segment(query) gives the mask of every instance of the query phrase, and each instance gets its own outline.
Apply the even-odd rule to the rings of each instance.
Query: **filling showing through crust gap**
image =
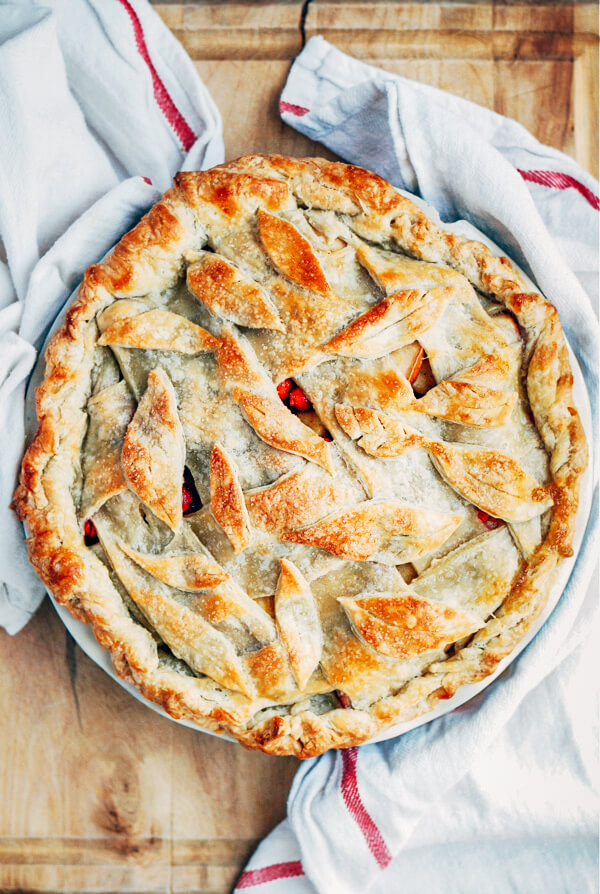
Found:
[[[182,172],[162,199],[101,263],[89,268],[65,323],[47,349],[46,375],[37,395],[39,430],[24,459],[14,506],[28,527],[31,560],[47,586],[109,648],[117,672],[169,712],[268,752],[306,757],[362,742],[394,723],[422,715],[465,683],[484,679],[531,628],[546,602],[559,561],[570,554],[579,484],[587,459],[562,330],[555,309],[529,286],[506,258],[496,257],[483,245],[448,233],[378,176],[350,165],[278,156],[249,156],[206,172]]]

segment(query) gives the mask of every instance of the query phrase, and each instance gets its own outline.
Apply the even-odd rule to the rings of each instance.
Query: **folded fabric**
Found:
[[[224,160],[220,115],[187,54],[145,0],[44,0],[40,2],[0,3],[0,238],[6,261],[0,260],[0,444],[3,460],[0,470],[0,624],[13,634],[25,624],[45,593],[27,559],[22,528],[9,507],[23,450],[25,384],[48,328],[89,265],[104,254],[168,188],[176,170],[209,167]]]
[[[415,811],[406,790],[386,773],[385,782],[394,792],[372,816],[367,812],[378,795],[370,796],[373,774],[382,768],[370,755],[382,746],[363,746],[351,756],[345,752],[333,769],[328,764],[322,772],[332,771],[326,794],[337,788],[335,804],[318,805],[333,831],[344,812],[352,815],[356,835],[348,842],[336,834],[337,859],[328,861],[330,876],[318,875],[313,885],[303,868],[309,865],[288,820],[281,822],[261,844],[234,889],[263,894],[335,894],[349,890],[339,876],[345,862],[366,881],[362,889],[373,894],[419,894],[452,890],[465,894],[504,894],[508,891],[559,894],[596,891],[597,859],[596,724],[590,724],[590,701],[593,697],[596,656],[594,637],[590,635],[558,668],[529,693],[503,727],[490,737],[458,783]],[[404,845],[394,853],[379,822],[383,810],[404,815],[408,833]],[[427,763],[416,767],[404,754],[421,748],[424,733],[403,736],[405,752],[388,765],[393,774],[404,777],[408,772],[428,772]],[[468,724],[481,709],[485,694],[446,720],[449,727],[464,714]],[[312,785],[317,781],[311,776],[301,784]],[[360,871],[364,863],[371,867],[367,874]],[[342,817],[343,833],[348,828]],[[463,740],[464,731],[455,733]]]
[[[459,710],[390,741],[323,755],[300,766],[288,800],[288,817],[261,845],[238,881],[236,891],[246,889],[303,894],[316,890],[324,894],[440,890],[450,885],[464,894],[475,892],[592,890],[595,883],[595,801],[590,780],[590,735],[584,723],[590,712],[584,699],[576,713],[570,702],[585,676],[573,677],[579,658],[567,660],[593,628],[597,586],[591,580],[596,559],[597,501],[591,514],[578,560],[556,610],[529,646],[493,686]],[[397,186],[419,194],[448,221],[466,218],[503,247],[534,279],[559,310],[565,331],[579,360],[597,419],[597,324],[591,304],[597,301],[598,183],[567,156],[541,144],[515,122],[445,92],[384,72],[344,55],[320,37],[314,37],[294,62],[279,105],[284,121],[351,162],[372,169]],[[511,771],[514,785],[523,786],[523,802],[498,790]],[[555,767],[559,778],[550,790],[566,804],[559,812],[546,789],[546,777]],[[469,846],[469,836],[482,835],[480,846]],[[496,778],[494,760],[505,763]],[[538,785],[526,788],[533,773]]]

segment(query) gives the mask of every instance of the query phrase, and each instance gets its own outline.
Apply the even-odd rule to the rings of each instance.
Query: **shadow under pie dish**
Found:
[[[25,457],[14,505],[28,528],[31,561],[56,599],[90,627],[111,656],[117,673],[170,713],[272,753],[307,757],[365,741],[393,724],[425,713],[460,687],[487,677],[528,633],[543,609],[560,563],[570,554],[580,481],[587,461],[585,439],[574,403],[567,350],[556,310],[513,267],[482,244],[446,231],[379,177],[360,168],[313,159],[253,155],[205,172],[186,172],[104,261],[88,269],[75,301],[47,350],[45,378],[37,393],[38,431]]]

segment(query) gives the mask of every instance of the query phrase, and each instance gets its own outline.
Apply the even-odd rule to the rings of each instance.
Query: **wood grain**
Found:
[[[301,27],[302,3],[250,4],[238,2],[203,5],[159,3],[155,6],[196,63],[224,114],[227,156],[234,157],[249,151],[267,151],[274,147],[304,155],[316,151],[313,143],[285,132],[277,112],[277,100],[289,68],[289,61],[302,47],[302,41],[318,33],[344,51],[389,70],[443,88],[515,118],[541,140],[574,156],[581,165],[598,176],[598,133],[597,120],[598,14],[596,4],[551,4],[364,2],[357,0],[311,0]]]
[[[13,639],[0,632],[0,666],[4,677],[0,698],[0,738],[2,745],[0,816],[0,890],[52,892],[227,892],[258,841],[284,816],[286,796],[297,765],[293,759],[272,758],[173,724],[135,701],[82,654],[72,642],[48,602],[26,629]],[[331,153],[281,123],[277,102],[292,60],[305,38],[319,32],[337,46],[387,70],[437,86],[519,120],[540,139],[575,156],[588,170],[597,171],[598,17],[596,4],[554,4],[362,2],[314,0],[307,6],[297,0],[277,3],[158,3],[155,8],[188,51],[223,115],[227,158],[254,151],[331,157]]]
[[[284,816],[286,795],[297,765],[295,759],[278,759],[175,725],[134,700],[76,648],[47,600],[31,623],[14,639],[0,632],[0,657],[3,674],[0,710],[3,750],[0,813],[0,889],[51,891],[227,891],[257,842]]]

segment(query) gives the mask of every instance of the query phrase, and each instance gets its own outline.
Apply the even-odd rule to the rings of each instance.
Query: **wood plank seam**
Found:
[[[302,49],[306,44],[307,39],[306,32],[306,24],[309,12],[309,8],[313,2],[313,0],[304,0],[301,10],[300,16],[299,27],[301,38],[301,43]]]
[[[376,38],[367,32],[358,36],[352,29],[339,29],[330,33],[326,30],[307,31],[306,40],[318,33],[341,50],[360,59],[376,60],[395,59],[442,59],[446,60],[533,61],[546,60],[574,61],[586,48],[598,46],[598,37],[591,32],[571,34],[531,31],[510,32],[478,31],[467,32],[430,30],[414,32],[401,32],[393,30],[379,30]],[[198,30],[191,36],[175,28],[174,33],[193,60],[220,61],[235,59],[242,61],[287,61],[294,57],[301,47],[294,34],[273,29],[264,29],[259,32],[248,33],[243,37],[226,29],[217,37],[212,29]]]
[[[212,866],[237,867],[248,857],[260,842],[260,838],[238,839],[186,839],[150,837],[122,840],[115,838],[82,839],[74,837],[40,838],[12,838],[0,837],[0,865],[106,866],[140,864],[147,866],[157,864],[177,866]]]

